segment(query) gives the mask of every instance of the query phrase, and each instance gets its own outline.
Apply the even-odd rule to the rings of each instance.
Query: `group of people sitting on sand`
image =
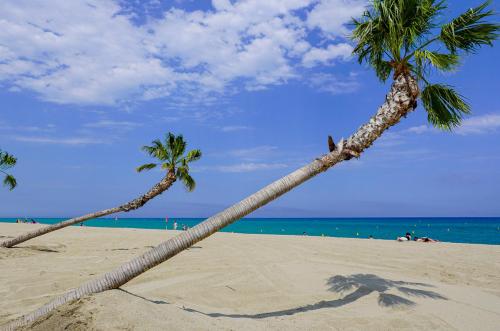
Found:
[[[435,243],[433,242],[438,242],[440,241],[427,237],[420,237],[414,236],[413,239],[413,241],[422,242],[430,242]],[[408,231],[405,236],[399,237],[398,236],[397,241],[412,241],[412,237],[410,233]]]
[[[38,222],[33,219],[16,219],[16,223],[23,223],[38,224]]]

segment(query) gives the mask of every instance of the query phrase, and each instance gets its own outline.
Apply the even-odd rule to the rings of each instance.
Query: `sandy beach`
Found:
[[[500,246],[439,243],[435,244],[373,240],[218,233],[213,236],[135,279],[119,290],[94,295],[64,306],[25,329],[42,330],[153,330],[158,329],[181,330],[357,330],[435,329],[440,330],[497,330],[500,323]],[[30,241],[12,249],[0,248],[0,325],[36,308],[62,293],[115,267],[175,234],[171,231],[77,227],[71,227]],[[0,223],[0,240],[13,236],[37,225]]]

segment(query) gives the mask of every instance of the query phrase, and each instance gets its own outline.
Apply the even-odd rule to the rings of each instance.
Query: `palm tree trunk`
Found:
[[[223,211],[211,217],[194,227],[160,244],[142,255],[135,258],[99,278],[87,282],[81,286],[68,292],[29,314],[5,326],[8,331],[18,326],[25,325],[46,314],[57,307],[65,303],[89,294],[102,292],[106,290],[118,288],[139,275],[174,256],[180,252],[257,209],[262,206],[274,200],[304,182],[338,163],[356,156],[371,145],[385,130],[394,125],[416,107],[416,99],[418,95],[418,86],[413,76],[400,74],[394,81],[385,102],[373,117],[345,142],[340,143],[334,151],[322,156],[311,163],[289,174]]]
[[[93,213],[88,214],[61,222],[24,233],[15,238],[0,243],[1,247],[9,248],[36,237],[61,229],[65,227],[83,222],[87,220],[97,218],[119,212],[126,212],[140,208],[150,200],[159,195],[169,188],[176,180],[175,173],[169,172],[160,182],[155,185],[145,194],[129,202],[118,207],[107,209]]]

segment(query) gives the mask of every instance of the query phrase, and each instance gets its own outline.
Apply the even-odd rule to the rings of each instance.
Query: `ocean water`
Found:
[[[287,235],[302,235],[359,238],[367,238],[371,235],[376,239],[394,240],[398,236],[403,236],[407,231],[418,237],[430,237],[444,242],[471,243],[500,245],[500,218],[244,218],[221,230],[223,232]],[[166,229],[165,218],[120,218],[116,220],[112,218],[103,218],[86,221],[85,226],[102,227],[137,228],[152,229]],[[174,220],[178,222],[178,231],[184,225],[191,227],[204,220],[200,218],[170,218],[167,225],[167,229],[172,229]],[[50,224],[65,220],[59,218],[34,218],[41,223]],[[0,222],[15,222],[16,218],[0,218]]]

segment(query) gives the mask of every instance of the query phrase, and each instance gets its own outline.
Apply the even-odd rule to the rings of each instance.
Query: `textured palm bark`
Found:
[[[89,281],[81,286],[68,292],[33,312],[5,326],[5,330],[12,330],[19,326],[25,325],[46,314],[57,307],[63,304],[90,294],[118,288],[151,268],[165,261],[198,242],[282,195],[304,182],[338,163],[357,155],[369,147],[385,130],[394,125],[415,108],[418,95],[418,86],[414,78],[408,75],[400,75],[395,79],[383,105],[379,108],[375,116],[366,124],[362,126],[346,141],[342,141],[333,152],[326,154],[307,165],[278,180],[225,210],[211,217],[194,227],[160,244],[156,247],[96,279]]]
[[[108,209],[88,214],[44,227],[24,233],[15,238],[0,243],[1,247],[9,248],[39,236],[61,229],[65,227],[83,222],[87,220],[96,218],[120,212],[126,212],[140,208],[150,200],[164,192],[176,181],[176,177],[173,172],[169,172],[161,181],[154,186],[145,194],[129,202],[118,207]]]

